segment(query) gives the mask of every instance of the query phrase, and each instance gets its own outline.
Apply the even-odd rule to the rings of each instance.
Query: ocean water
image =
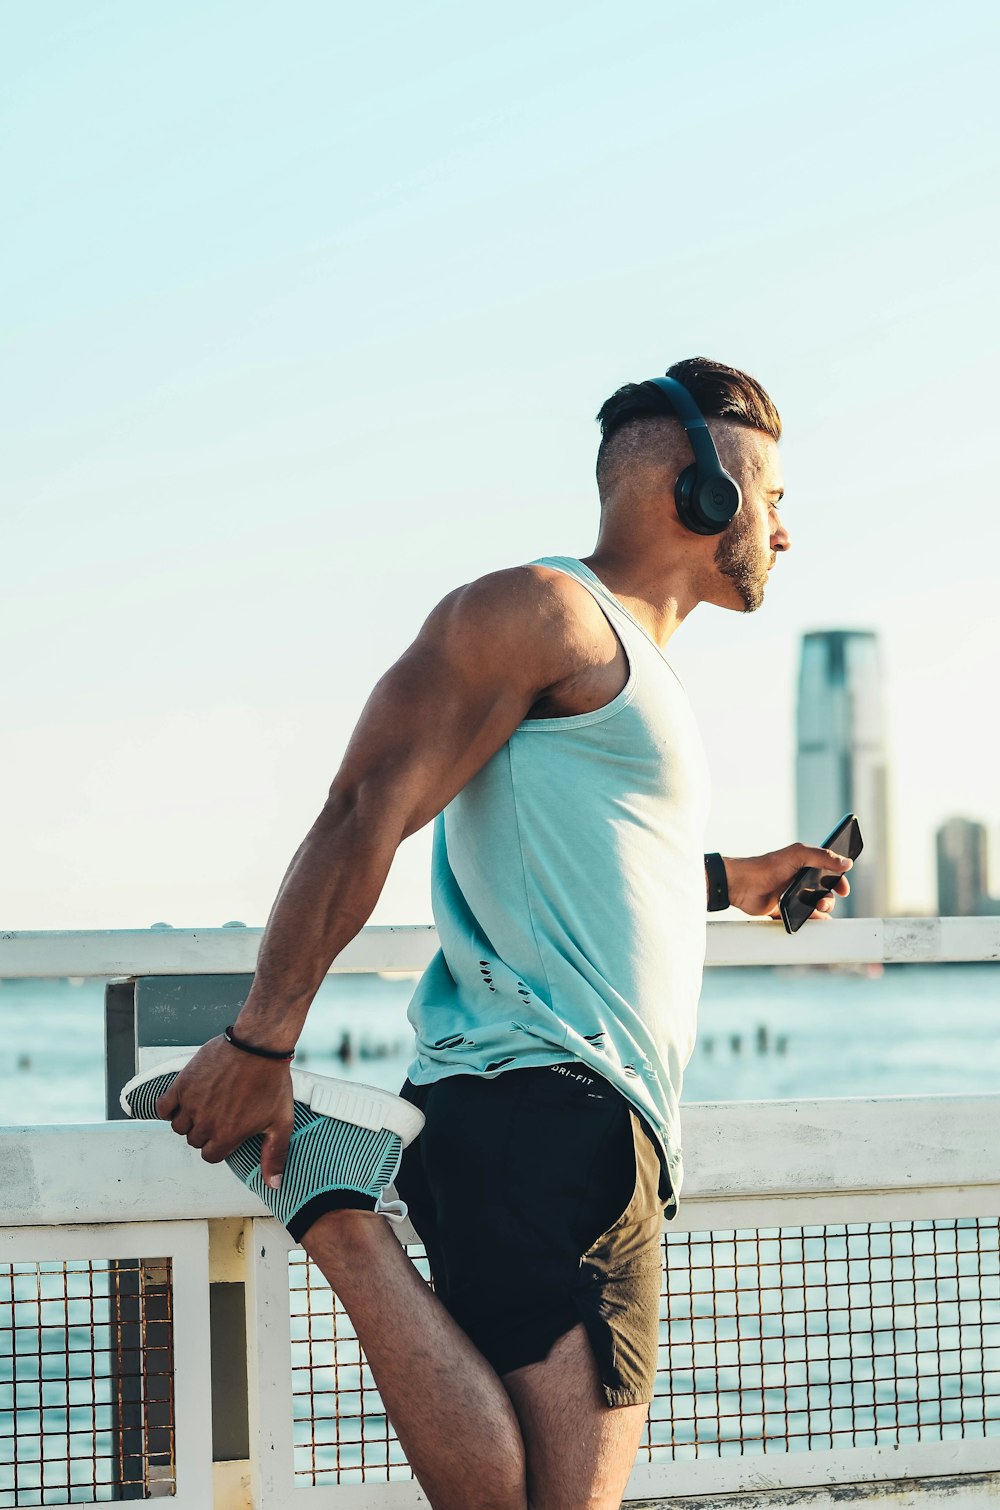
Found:
[[[822,967],[713,968],[706,970],[700,1007],[698,1042],[685,1076],[683,1101],[917,1094],[964,1094],[1000,1091],[1000,971],[986,963],[888,966],[872,975]],[[0,1126],[87,1122],[104,1119],[103,1040],[103,981],[0,980]],[[328,976],[313,1004],[300,1042],[296,1064],[397,1090],[405,1075],[413,1041],[405,1011],[414,985],[411,977]]]

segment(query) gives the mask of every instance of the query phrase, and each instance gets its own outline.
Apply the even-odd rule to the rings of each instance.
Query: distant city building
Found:
[[[940,916],[971,916],[1000,912],[1000,901],[989,896],[988,857],[988,836],[985,824],[959,817],[952,817],[936,831],[938,911]]]
[[[851,895],[837,902],[837,914],[853,918],[890,915],[890,845],[881,658],[877,638],[872,631],[831,630],[806,633],[802,642],[798,684],[796,778],[796,836],[803,842],[819,844],[848,811],[857,814],[865,846],[861,859],[849,875]]]

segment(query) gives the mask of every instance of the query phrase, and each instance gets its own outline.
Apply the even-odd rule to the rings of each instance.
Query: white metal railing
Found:
[[[253,1504],[263,1510],[301,1505],[319,1495],[350,1508],[421,1504],[411,1481],[298,1487],[294,1451],[288,1256],[291,1242],[258,1201],[223,1168],[206,1166],[195,1151],[157,1125],[121,1124],[0,1131],[0,1165],[6,1172],[0,1261],[100,1255],[172,1258],[174,1282],[177,1493],[191,1510],[209,1503],[207,1485],[216,1480],[216,1503],[230,1498],[224,1487],[248,1478]],[[964,1098],[918,1097],[692,1105],[685,1112],[686,1138],[698,1151],[677,1220],[668,1227],[668,1244],[721,1242],[737,1235],[777,1247],[777,1234],[849,1230],[849,1224],[966,1223],[970,1234],[995,1232],[1000,1213],[1000,1174],[992,1143],[1000,1118],[1000,1095]],[[1000,1437],[973,1433],[954,1440],[877,1443],[862,1447],[639,1461],[631,1479],[629,1497],[700,1495],[848,1483],[875,1486],[883,1479],[1000,1473]],[[209,1280],[246,1283],[250,1461],[213,1467],[206,1423],[212,1413],[206,1300]],[[1000,1371],[1000,1297],[995,1250],[985,1251],[977,1308],[980,1348]],[[764,1270],[758,1263],[761,1290],[736,1292],[763,1312]]]
[[[307,1500],[361,1510],[424,1504],[412,1480],[309,1479],[298,1470],[291,1363],[298,1341],[289,1300],[289,1238],[241,1184],[156,1124],[107,1124],[0,1130],[0,1265],[93,1257],[170,1260],[173,1289],[176,1491],[183,1509],[313,1510]],[[910,1253],[921,1236],[947,1226],[957,1255],[919,1260],[943,1271],[921,1281],[935,1286],[936,1347],[940,1349],[953,1265],[957,1299],[972,1317],[959,1348],[965,1385],[974,1322],[983,1397],[992,1377],[1000,1399],[1000,1287],[994,1243],[1000,1220],[1000,1095],[688,1104],[684,1109],[685,1144],[698,1154],[690,1163],[679,1216],[667,1226],[667,1284],[683,1289],[670,1256],[710,1253],[709,1290],[719,1278],[719,1257],[741,1234],[758,1252],[729,1292],[668,1296],[666,1389],[689,1370],[684,1339],[699,1327],[740,1326],[742,1298],[753,1302],[762,1334],[775,1281],[765,1278],[767,1253],[848,1240],[831,1234],[869,1231],[869,1256],[899,1228],[911,1228]],[[637,1460],[627,1497],[679,1505],[689,1495],[705,1510],[729,1494],[754,1494],[753,1503],[833,1505],[846,1484],[858,1498],[889,1498],[890,1482],[907,1481],[905,1504],[986,1504],[1000,1496],[1000,1422],[989,1403],[968,1429],[959,1401],[960,1418],[929,1433],[872,1434],[866,1445],[761,1452],[742,1440],[704,1451],[696,1420],[676,1423],[679,1446],[653,1446]],[[773,923],[710,923],[709,954],[712,965],[1000,959],[1000,919],[849,920],[809,925],[791,939]],[[0,934],[0,976],[199,974],[252,972],[261,930]],[[212,1463],[209,1289],[220,1284],[243,1284],[250,1456]],[[431,929],[365,929],[334,969],[396,971],[418,969],[436,945]],[[769,1337],[787,1377],[808,1350],[809,1313],[793,1338],[783,1300]],[[898,1339],[899,1279],[890,1272],[886,1338]],[[875,1266],[886,1261],[871,1256],[868,1311],[875,1316]],[[914,1370],[941,1354],[916,1351]],[[773,1270],[786,1287],[795,1266]],[[766,1389],[767,1361],[752,1365]],[[916,1295],[916,1257],[907,1283]]]
[[[765,919],[708,922],[707,966],[958,962],[1000,960],[1000,916],[845,919],[807,922],[795,935],[787,936],[781,924]],[[263,929],[228,926],[220,928],[87,931],[0,931],[0,978],[37,978],[71,976],[113,978],[163,974],[249,973],[254,969]],[[430,926],[368,926],[342,952],[331,967],[331,973],[406,972],[424,969],[437,947],[436,931]]]

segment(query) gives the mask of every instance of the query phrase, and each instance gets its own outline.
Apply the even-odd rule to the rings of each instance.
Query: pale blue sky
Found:
[[[595,536],[594,413],[612,389],[699,353],[747,367],[767,385],[785,417],[786,523],[793,539],[755,616],[700,607],[669,645],[702,724],[715,784],[710,844],[748,854],[802,837],[793,828],[794,691],[800,633],[822,627],[876,628],[886,665],[896,906],[933,908],[933,826],[956,811],[1000,826],[995,700],[1000,532],[990,441],[995,425],[998,8],[985,3],[679,4],[379,7],[173,1],[165,6],[45,0],[1,12],[3,244],[4,666],[1,927],[261,924],[289,858],[318,809],[368,689],[447,588],[490,569],[553,551],[586,553]],[[375,921],[426,920],[425,836],[405,846]]]

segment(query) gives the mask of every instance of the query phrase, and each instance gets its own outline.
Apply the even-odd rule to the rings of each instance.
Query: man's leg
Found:
[[[435,1510],[587,1510],[618,1510],[647,1416],[648,1405],[608,1407],[585,1329],[580,1324],[558,1340],[545,1360],[508,1373],[502,1382],[426,1285],[382,1218],[365,1212],[338,1211],[318,1219],[301,1242],[345,1306],[366,1355],[389,1416],[412,1469]]]
[[[660,1279],[659,1157],[624,1100],[589,1074],[578,1083],[543,1068],[502,1075],[493,1081],[458,1075],[433,1084],[422,1108],[427,1119],[421,1137],[407,1150],[396,1186],[439,1274],[442,1295],[479,1359],[491,1359],[490,1381],[501,1377],[520,1421],[527,1501],[532,1510],[595,1510],[620,1503],[648,1411],[646,1404],[609,1407],[605,1389],[640,1400],[656,1358]],[[601,1366],[579,1318],[581,1308],[592,1312],[609,1354]],[[484,1483],[471,1476],[471,1496],[462,1510],[479,1510]],[[603,1316],[609,1298],[611,1322]]]
[[[497,1374],[419,1276],[383,1216],[373,1209],[344,1208],[322,1211],[332,1193],[349,1192],[375,1207],[398,1165],[401,1139],[411,1140],[424,1117],[398,1098],[361,1086],[367,1105],[358,1106],[358,1087],[302,1073],[296,1085],[295,1120],[281,1193],[265,1187],[260,1162],[262,1139],[259,1134],[239,1145],[225,1161],[235,1175],[258,1194],[317,1264],[351,1318],[406,1456],[436,1510],[526,1510],[524,1448],[515,1413]],[[122,1104],[132,1117],[157,1119],[156,1107],[188,1060],[187,1056],[135,1077],[122,1090]],[[362,1110],[368,1120],[353,1120]]]
[[[516,1410],[526,1448],[528,1501],[533,1510],[618,1510],[636,1455],[648,1411],[646,1404],[609,1407],[602,1392],[599,1374],[585,1328],[580,1323],[556,1342],[545,1360],[504,1374],[503,1381]]]
[[[390,1419],[413,1471],[435,1510],[526,1510],[524,1445],[512,1402],[498,1376],[419,1275],[382,1215],[344,1209],[323,1215],[306,1231],[301,1244],[342,1301],[362,1345]],[[549,1501],[540,1499],[537,1506],[549,1510]],[[572,1502],[579,1507],[592,1503],[585,1499]]]

